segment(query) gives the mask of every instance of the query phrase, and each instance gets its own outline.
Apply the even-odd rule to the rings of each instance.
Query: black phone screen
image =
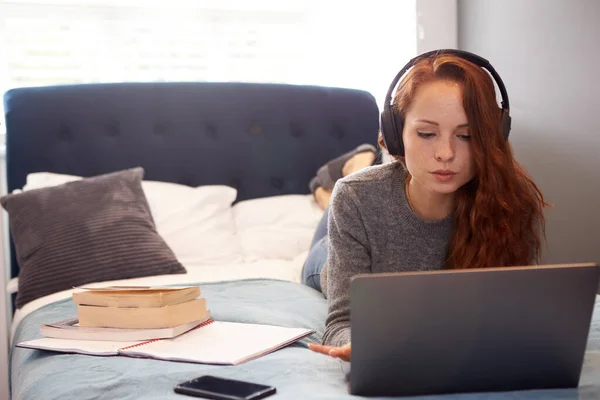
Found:
[[[206,375],[181,383],[175,387],[175,391],[179,393],[195,396],[213,399],[237,399],[252,400],[261,399],[275,393],[275,388],[270,386],[242,381]]]

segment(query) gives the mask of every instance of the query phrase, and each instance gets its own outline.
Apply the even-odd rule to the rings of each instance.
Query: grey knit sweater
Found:
[[[394,162],[367,168],[337,181],[333,191],[329,212],[328,232],[329,236],[328,251],[328,258],[321,274],[321,284],[328,301],[329,310],[323,340],[325,345],[342,346],[350,341],[349,285],[351,277],[360,273],[371,273],[441,269],[445,258],[452,225],[452,215],[440,221],[426,222],[419,218],[412,210],[406,198],[405,183],[406,171],[402,165]]]

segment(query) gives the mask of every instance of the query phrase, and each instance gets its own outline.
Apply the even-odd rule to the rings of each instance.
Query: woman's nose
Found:
[[[436,159],[441,162],[448,162],[454,160],[455,152],[452,143],[448,140],[441,140],[441,142],[436,150]]]

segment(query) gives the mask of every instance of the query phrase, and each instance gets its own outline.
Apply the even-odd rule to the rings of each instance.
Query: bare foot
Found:
[[[373,151],[361,151],[347,160],[342,167],[342,176],[344,177],[372,165],[375,155]],[[324,210],[328,207],[332,194],[332,190],[327,190],[320,186],[318,186],[313,193],[315,199],[320,208]]]
[[[332,191],[327,190],[322,187],[319,187],[315,190],[314,195],[315,199],[317,203],[322,210],[325,210],[328,206],[330,202]]]
[[[357,154],[347,160],[342,169],[342,174],[344,177],[350,174],[358,171],[366,167],[371,166],[373,161],[375,157],[374,153],[370,151],[365,151]]]

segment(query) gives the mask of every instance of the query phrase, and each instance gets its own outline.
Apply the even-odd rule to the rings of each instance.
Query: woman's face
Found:
[[[475,169],[470,141],[467,117],[462,104],[462,91],[459,85],[453,82],[445,81],[434,81],[420,86],[416,93],[410,108],[406,111],[403,133],[403,140],[405,148],[405,161],[407,168],[415,182],[429,191],[439,194],[451,194],[474,178]]]

